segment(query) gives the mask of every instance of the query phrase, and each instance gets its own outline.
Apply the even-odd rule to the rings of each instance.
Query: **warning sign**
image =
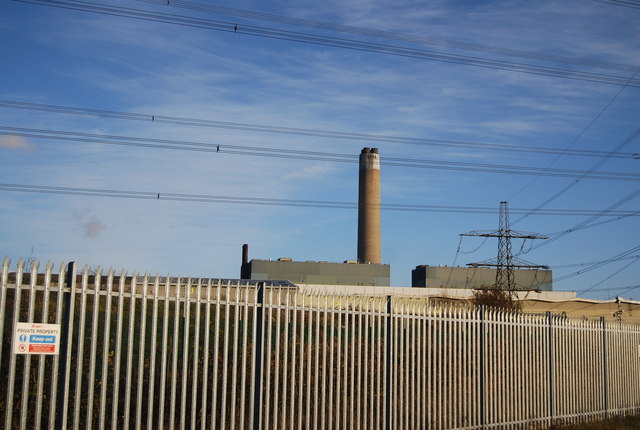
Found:
[[[18,322],[15,328],[14,337],[13,352],[17,354],[38,354],[57,355],[59,351],[60,335],[61,329],[59,324],[22,323]]]

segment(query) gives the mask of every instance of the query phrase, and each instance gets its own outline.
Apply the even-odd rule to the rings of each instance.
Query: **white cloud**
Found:
[[[0,136],[0,148],[6,148],[12,150],[20,150],[31,151],[36,147],[23,137],[9,134]]]
[[[320,163],[301,169],[296,169],[289,172],[285,175],[285,179],[290,181],[293,180],[308,180],[313,179],[322,178],[333,173],[337,170],[335,166],[328,163]]]

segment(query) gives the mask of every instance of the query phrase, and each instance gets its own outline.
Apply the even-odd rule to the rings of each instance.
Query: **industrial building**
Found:
[[[381,247],[380,198],[380,156],[377,148],[362,148],[359,158],[358,212],[357,259],[339,263],[323,261],[295,261],[291,258],[267,259],[248,259],[248,244],[243,246],[241,278],[256,281],[287,281],[296,284],[327,286],[332,285],[339,286],[390,287],[390,265],[382,263]],[[412,272],[412,287],[442,289],[476,289],[496,285],[496,269],[488,267],[449,267],[422,265],[416,267]],[[515,290],[528,291],[552,291],[552,272],[541,265],[535,269],[513,268],[513,279],[515,283]],[[490,233],[490,237],[500,237],[498,233]]]
[[[390,286],[390,265],[381,263],[380,214],[380,157],[377,148],[362,148],[359,159],[358,221],[357,260],[349,260],[339,263],[320,261],[294,261],[290,258],[280,258],[276,260],[248,259],[248,244],[243,246],[241,278],[253,280],[286,280],[293,283],[329,285],[376,286]]]
[[[412,272],[412,287],[476,289],[494,285],[496,280],[496,273],[497,269],[484,267],[458,267],[440,266],[418,265]],[[515,289],[523,291],[552,291],[552,271],[541,269],[514,269]]]
[[[242,279],[261,280],[286,280],[296,284],[335,285],[366,286],[390,286],[390,266],[382,264],[359,264],[355,261],[347,261],[343,263],[334,263],[322,261],[294,261],[289,258],[280,258],[276,260],[266,260],[254,259],[243,264]]]

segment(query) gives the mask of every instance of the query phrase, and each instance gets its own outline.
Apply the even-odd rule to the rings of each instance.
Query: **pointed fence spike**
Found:
[[[31,260],[30,269],[31,275],[35,277],[38,273],[39,261],[37,260],[33,260],[32,262]]]

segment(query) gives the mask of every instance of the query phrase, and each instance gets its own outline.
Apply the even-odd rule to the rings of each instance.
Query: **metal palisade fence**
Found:
[[[301,293],[297,287],[251,281],[179,278],[84,270],[76,273],[75,265],[61,266],[57,274],[50,262],[40,274],[37,262],[27,268],[21,260],[13,272],[7,259],[3,260],[0,291],[0,426],[9,429],[53,428],[222,429],[432,429],[545,428],[556,422],[581,422],[616,415],[640,413],[640,326],[616,321],[575,319],[554,315],[530,315],[490,309],[430,303],[426,298],[353,296]],[[24,335],[45,330],[46,335]]]

